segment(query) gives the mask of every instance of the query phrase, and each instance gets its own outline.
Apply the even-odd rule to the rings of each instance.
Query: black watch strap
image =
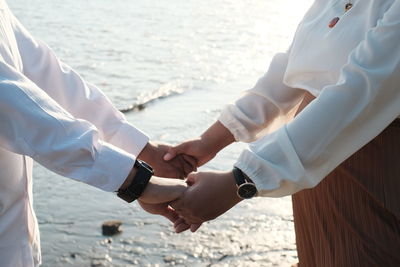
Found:
[[[257,193],[257,189],[255,185],[251,179],[237,167],[234,167],[232,172],[236,182],[238,189],[237,193],[240,198],[244,199],[248,199],[254,197]]]
[[[246,179],[243,172],[239,169],[239,168],[235,167],[233,169],[233,174],[237,185],[240,186],[242,184],[246,183]]]
[[[139,198],[145,189],[150,179],[154,173],[152,167],[146,163],[137,159],[135,162],[134,167],[138,168],[137,169],[137,172],[133,179],[131,183],[127,188],[122,190],[122,189],[118,190],[117,196],[130,203]]]

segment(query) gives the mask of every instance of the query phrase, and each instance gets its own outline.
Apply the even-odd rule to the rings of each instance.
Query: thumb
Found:
[[[163,212],[159,215],[161,215],[168,219],[173,223],[175,223],[179,218],[179,216],[175,210],[168,206],[164,211],[163,209]]]
[[[169,206],[179,214],[179,213],[182,209],[184,207],[184,203],[182,199],[181,198],[177,198],[179,199],[173,200],[173,201],[169,203]]]
[[[185,149],[186,145],[187,144],[183,143],[177,146],[169,148],[167,153],[165,154],[163,158],[165,161],[169,161],[176,157],[176,155],[181,154]]]
[[[190,174],[189,174],[185,181],[187,182],[185,183],[189,186],[194,186],[192,185],[196,184],[197,180],[198,180],[197,175],[197,173],[192,173]]]
[[[169,151],[164,155],[163,159],[166,161],[169,161],[173,159],[177,154],[175,147],[171,147],[167,150]]]
[[[202,223],[198,223],[194,224],[191,224],[190,226],[190,230],[191,232],[195,232],[201,227]]]

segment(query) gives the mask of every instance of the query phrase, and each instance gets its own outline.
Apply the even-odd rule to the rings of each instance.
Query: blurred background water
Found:
[[[77,70],[87,81],[100,87],[120,110],[146,102],[145,110],[126,113],[128,120],[147,133],[154,140],[175,143],[197,136],[215,121],[224,105],[240,95],[241,91],[252,87],[256,81],[267,69],[272,56],[288,47],[298,23],[312,1],[274,0],[171,0],[167,1],[153,0],[9,0],[8,4],[15,14],[34,35],[48,43],[61,59]],[[255,199],[243,202],[216,220],[205,224],[196,234],[186,233],[175,235],[170,224],[163,218],[146,214],[136,203],[129,205],[109,193],[58,176],[36,164],[34,170],[34,204],[41,230],[43,266],[289,266],[297,261],[290,198],[272,199]],[[216,159],[201,169],[205,170],[229,170],[245,144],[235,144],[221,152]],[[101,225],[104,220],[123,220],[123,233],[109,239],[101,235]]]

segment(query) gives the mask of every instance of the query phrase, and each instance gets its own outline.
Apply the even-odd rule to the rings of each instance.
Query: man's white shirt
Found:
[[[86,183],[106,191],[116,191],[128,175],[137,156],[148,142],[148,137],[126,121],[125,117],[118,111],[98,88],[85,82],[74,70],[59,60],[46,44],[34,38],[20,23],[10,11],[4,1],[0,0],[0,216],[0,263],[1,267],[35,266],[40,264],[40,247],[38,226],[32,206],[32,159],[36,161],[48,169],[63,176]]]

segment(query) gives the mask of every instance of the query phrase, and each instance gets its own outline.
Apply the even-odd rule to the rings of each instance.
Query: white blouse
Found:
[[[124,117],[111,103],[100,90],[82,80],[80,76],[57,58],[47,45],[33,38],[11,13],[4,1],[0,0],[0,267],[18,267],[35,266],[40,263],[40,248],[38,226],[32,206],[32,159],[58,174],[86,183],[106,191],[116,191],[129,174],[136,157],[148,142],[148,137],[126,121]]]
[[[243,152],[235,165],[255,181],[260,196],[278,197],[292,194],[306,188],[314,187],[332,170],[376,136],[392,122],[400,113],[400,1],[392,0],[355,0],[351,9],[345,13],[344,7],[348,0],[316,0],[299,25],[290,49],[287,53],[277,54],[273,59],[267,72],[251,90],[245,91],[241,97],[224,109],[219,119],[233,134],[238,141],[250,142],[255,141]],[[304,89],[317,98],[293,119],[294,113],[304,97]],[[333,17],[341,18],[333,28],[327,27]]]

